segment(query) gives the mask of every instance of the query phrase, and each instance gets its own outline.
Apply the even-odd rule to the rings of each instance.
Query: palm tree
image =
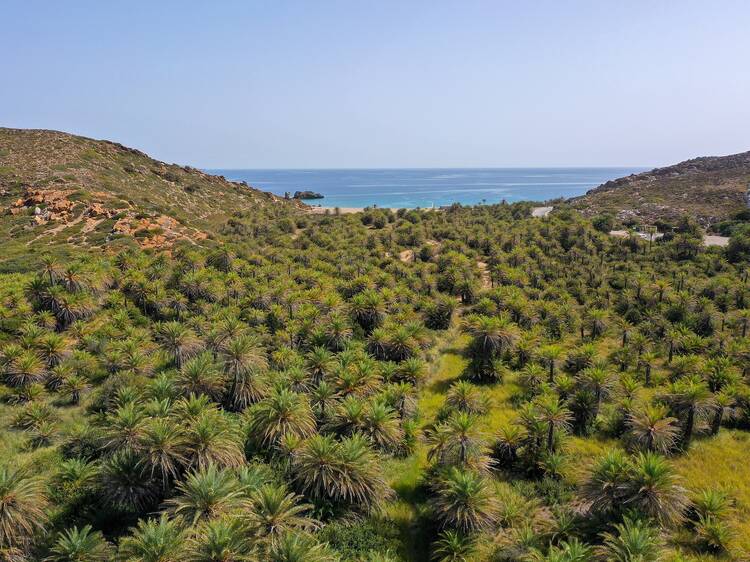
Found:
[[[442,528],[452,528],[460,532],[467,533],[487,529],[497,523],[499,506],[490,486],[478,473],[453,467],[442,477],[437,485],[436,496],[432,503],[436,519]]]
[[[437,540],[433,545],[432,552],[432,558],[437,562],[470,562],[476,550],[476,540],[470,535],[465,535],[457,531],[451,529],[447,529],[441,532]]]
[[[477,361],[482,369],[486,369],[493,360],[501,355],[506,351],[510,351],[518,340],[520,336],[520,329],[506,316],[491,317],[479,315],[471,315],[465,320],[462,330],[473,338],[469,348],[473,358]]]
[[[121,540],[119,550],[119,558],[124,562],[181,562],[185,555],[185,548],[187,533],[179,526],[178,522],[169,520],[163,513],[159,519],[141,519],[131,535],[125,537]]]
[[[478,387],[468,381],[457,381],[452,385],[447,394],[445,402],[447,406],[456,410],[470,414],[481,415],[485,414],[489,408],[489,399]]]
[[[267,388],[260,376],[268,368],[268,364],[265,351],[256,341],[248,336],[241,335],[224,343],[221,350],[224,366],[224,371],[229,378],[230,385],[226,392],[225,400],[228,406],[235,410],[241,411],[250,405],[259,401],[266,395]]]
[[[685,512],[689,504],[685,489],[677,484],[677,478],[668,462],[662,457],[650,452],[637,454],[634,462],[632,479],[628,484],[628,496],[625,501],[626,505],[663,524],[668,525],[679,523],[684,517]]]
[[[49,369],[53,368],[61,363],[70,353],[70,343],[63,335],[55,333],[47,333],[41,339],[38,345],[38,349],[42,359],[46,364]]]
[[[640,562],[657,562],[662,559],[662,540],[658,529],[650,525],[644,520],[625,517],[623,522],[614,525],[615,532],[606,532],[602,534],[603,545],[596,550],[604,559],[614,562],[632,562],[636,560]]]
[[[627,488],[631,482],[633,467],[630,459],[621,449],[612,449],[596,461],[588,477],[581,487],[582,498],[590,505],[590,509],[595,513],[607,516],[613,516],[625,508],[624,502],[627,497]]]
[[[196,528],[196,532],[191,535],[184,556],[190,562],[220,562],[252,560],[252,540],[245,525],[240,518],[231,516],[207,520]]]
[[[401,427],[401,421],[395,411],[387,404],[381,400],[372,400],[367,404],[362,419],[362,433],[371,441],[374,446],[382,451],[389,451],[394,452],[398,450],[402,443],[404,438],[404,433]]]
[[[318,543],[308,534],[297,532],[289,532],[281,536],[279,540],[274,543],[271,548],[266,554],[264,560],[271,562],[337,562],[338,558],[330,549],[327,544],[322,544]]]
[[[70,396],[70,403],[77,406],[80,402],[80,398],[83,393],[87,391],[90,387],[88,380],[82,376],[79,376],[75,374],[71,374],[64,378],[60,387],[62,391]]]
[[[51,554],[46,560],[50,562],[107,562],[113,559],[114,549],[104,538],[100,531],[93,531],[89,524],[80,529],[76,526],[59,533],[57,540],[50,550]]]
[[[475,416],[462,412],[455,412],[444,422],[438,424],[428,436],[428,443],[431,447],[428,453],[428,459],[437,461],[439,466],[452,466],[469,467],[481,470],[488,470],[490,463],[486,439],[479,425],[479,421]]]
[[[679,437],[679,429],[676,418],[669,417],[666,408],[658,405],[647,405],[643,408],[632,412],[627,418],[626,423],[630,432],[630,439],[634,446],[640,450],[668,454],[675,446]]]
[[[315,435],[306,441],[293,453],[292,470],[294,480],[304,494],[310,499],[329,501],[335,505],[368,510],[391,495],[391,491],[384,479],[375,455],[366,440],[362,436],[354,435],[339,442],[330,436]]]
[[[534,549],[528,559],[532,562],[588,562],[592,560],[592,548],[584,543],[581,543],[577,538],[573,538],[567,541],[561,541],[559,545],[551,545],[546,554],[538,550]]]
[[[713,396],[704,382],[698,377],[686,377],[671,385],[668,393],[664,398],[681,418],[683,429],[681,440],[681,447],[687,448],[693,435],[696,419],[703,417],[713,408]]]
[[[556,362],[562,355],[563,349],[560,345],[554,344],[548,344],[539,349],[538,355],[546,364],[548,368],[548,381],[551,385],[554,382]]]
[[[346,318],[339,315],[332,315],[329,319],[323,333],[323,338],[325,346],[332,352],[342,351],[346,346],[352,335],[352,330]]]
[[[569,430],[572,413],[561,403],[556,395],[549,393],[539,397],[535,402],[536,409],[538,418],[540,422],[546,425],[547,429],[547,435],[546,446],[548,452],[554,452],[554,436],[557,431],[565,431]]]
[[[306,368],[311,377],[313,386],[318,386],[332,369],[334,360],[333,355],[324,347],[317,346],[310,350],[306,358]]]
[[[103,440],[104,448],[113,451],[130,451],[139,449],[143,434],[145,414],[142,407],[134,402],[128,402],[118,407],[115,411],[108,414],[105,419],[104,439]]]
[[[6,348],[5,371],[5,379],[8,385],[17,388],[24,388],[43,381],[45,374],[45,365],[41,358],[34,352],[30,350],[21,350],[11,359],[8,358],[9,352]]]
[[[354,296],[350,302],[350,312],[353,318],[362,328],[368,334],[382,323],[385,316],[385,305],[380,294],[373,290],[368,289]]]
[[[60,265],[54,257],[50,255],[46,255],[41,258],[42,265],[42,269],[39,275],[43,279],[51,286],[55,285],[62,277]]]
[[[179,322],[172,321],[164,323],[160,326],[157,333],[158,339],[165,350],[171,357],[176,367],[181,368],[184,363],[189,359],[197,355],[201,348],[201,342],[192,330]]]
[[[214,465],[209,466],[192,472],[182,481],[176,484],[176,495],[165,502],[166,511],[171,515],[181,519],[189,526],[193,526],[199,522],[223,516],[237,510],[241,505],[241,489],[235,476],[227,470],[221,470]]]
[[[240,466],[244,463],[245,459],[241,435],[234,423],[221,412],[215,409],[207,409],[192,419],[185,433],[185,454],[191,466],[198,469],[205,468],[212,464],[222,467],[235,467]]]
[[[175,424],[171,419],[150,419],[144,424],[141,437],[137,448],[138,453],[146,467],[149,469],[151,477],[157,477],[165,487],[179,475],[181,468],[188,462],[185,453],[186,443],[182,427]]]
[[[46,511],[47,500],[43,483],[38,479],[17,468],[12,468],[7,464],[1,464],[0,469],[0,549],[24,549],[35,532],[43,530],[46,522]]]
[[[596,419],[600,410],[602,401],[612,390],[613,383],[611,374],[605,365],[600,364],[596,364],[583,370],[578,376],[578,380],[582,387],[590,391],[593,395],[595,399],[594,404],[594,409],[592,413],[592,418]]]
[[[606,310],[598,309],[595,308],[587,311],[586,316],[591,335],[594,339],[602,335],[606,331],[608,315]]]
[[[205,351],[182,363],[176,380],[178,388],[184,396],[204,394],[213,400],[217,400],[220,398],[224,388],[224,378],[219,366],[215,361],[213,356],[210,352]]]
[[[300,503],[298,496],[289,492],[284,485],[266,484],[251,494],[249,500],[244,517],[251,532],[272,544],[278,541],[285,533],[295,530],[306,530],[314,528],[315,522],[305,515],[313,506]]]
[[[736,418],[738,414],[737,409],[737,399],[729,392],[724,391],[714,395],[713,400],[713,416],[711,420],[710,429],[711,435],[716,435],[719,431],[724,420],[731,420]]]
[[[158,488],[156,482],[151,479],[137,456],[133,453],[126,450],[117,452],[104,462],[100,474],[99,483],[102,496],[105,502],[116,509],[134,513],[140,513],[155,503],[158,497]]]
[[[315,420],[309,400],[306,395],[282,388],[274,390],[263,400],[247,411],[248,425],[248,433],[255,442],[264,447],[271,448],[278,446],[284,436],[294,436],[300,438],[304,438],[314,434],[316,427]]]
[[[637,363],[639,368],[642,368],[644,373],[644,382],[646,387],[651,387],[651,377],[652,369],[658,357],[656,353],[652,352],[645,352],[640,355]]]

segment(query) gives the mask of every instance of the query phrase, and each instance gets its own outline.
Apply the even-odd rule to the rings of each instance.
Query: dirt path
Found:
[[[482,287],[486,289],[492,287],[491,277],[489,272],[487,263],[478,260],[477,265],[478,269],[479,267],[481,278],[481,283]]]

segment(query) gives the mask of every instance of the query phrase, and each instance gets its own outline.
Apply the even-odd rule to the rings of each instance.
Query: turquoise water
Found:
[[[527,200],[540,202],[561,197],[577,196],[609,180],[646,170],[644,168],[508,168],[486,169],[390,169],[292,170],[206,170],[237,181],[246,181],[249,185],[283,196],[285,192],[313,190],[324,195],[324,199],[308,201],[311,204],[332,207],[364,207],[368,206],[413,208],[449,205],[453,203],[470,204],[508,202]]]

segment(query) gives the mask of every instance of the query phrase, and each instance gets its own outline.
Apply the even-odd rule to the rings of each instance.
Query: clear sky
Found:
[[[203,167],[431,167],[601,165],[661,165],[700,155],[750,151],[750,1],[570,1],[310,0],[141,2],[0,0],[0,126],[50,128],[119,141],[164,160]]]

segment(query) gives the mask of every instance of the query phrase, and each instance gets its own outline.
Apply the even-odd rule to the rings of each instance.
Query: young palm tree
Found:
[[[318,543],[308,534],[296,532],[288,532],[281,536],[279,540],[274,543],[271,548],[265,555],[264,560],[271,562],[337,562],[338,558],[330,549],[327,545]]]
[[[12,468],[7,464],[1,464],[0,469],[0,549],[24,549],[35,532],[43,530],[46,520],[46,514],[45,510],[47,503],[44,486],[42,482],[17,468]]]
[[[186,525],[191,526],[203,521],[223,516],[238,510],[241,505],[242,491],[236,478],[229,470],[221,470],[214,465],[210,465],[202,469],[192,472],[182,481],[176,484],[176,495],[164,503],[167,513],[184,521]]]
[[[202,346],[200,341],[192,330],[179,322],[171,321],[161,325],[158,330],[158,339],[165,351],[171,356],[174,363],[177,368],[181,368],[186,361],[198,354]]]
[[[693,435],[696,422],[712,410],[714,402],[712,394],[705,383],[698,377],[686,377],[673,384],[664,398],[680,417],[683,429],[681,437],[681,446],[686,449],[689,445]]]
[[[467,533],[487,529],[497,523],[499,506],[490,486],[479,474],[469,470],[462,470],[454,467],[448,470],[437,485],[437,491],[436,496],[432,503],[436,518],[441,527],[452,528],[460,532]]]
[[[593,549],[589,546],[575,538],[565,541],[561,541],[559,545],[551,545],[546,554],[536,549],[533,550],[528,558],[532,562],[590,562],[593,558]]]
[[[315,419],[307,396],[285,389],[281,388],[274,390],[263,400],[247,411],[248,425],[248,433],[254,441],[264,447],[271,448],[278,446],[282,438],[286,436],[295,436],[299,438],[304,438],[313,434],[316,428]]]
[[[338,442],[331,437],[317,435],[307,440],[293,453],[292,472],[295,481],[305,495],[311,499],[331,501],[334,505],[369,510],[377,504],[391,495],[390,489],[385,481],[377,463],[377,459],[366,440],[356,435]]]
[[[462,412],[454,412],[446,421],[436,425],[434,429],[428,436],[428,443],[431,447],[428,453],[428,460],[436,460],[440,466],[450,466],[469,467],[485,471],[489,469],[491,463],[488,454],[488,449],[485,437],[479,426],[479,421],[475,416]]]
[[[721,392],[714,395],[713,404],[713,414],[710,425],[710,431],[712,435],[716,435],[719,431],[724,420],[733,420],[738,416],[737,403],[737,398],[729,392]]]
[[[53,368],[61,363],[70,353],[70,343],[68,339],[61,334],[55,333],[47,333],[41,339],[38,346],[39,353],[42,359],[46,364],[49,369]]]
[[[679,439],[679,429],[676,418],[669,417],[667,409],[662,406],[646,404],[646,406],[629,414],[626,423],[629,429],[630,441],[636,449],[664,454],[671,452]]]
[[[259,345],[257,341],[247,336],[241,335],[227,341],[222,345],[221,354],[223,361],[224,371],[230,382],[226,394],[225,401],[229,407],[235,410],[243,410],[250,405],[262,399],[266,392],[265,385],[259,375],[265,372],[268,366],[265,350]]]
[[[248,530],[240,518],[230,516],[207,520],[196,528],[196,532],[191,535],[187,543],[184,556],[189,562],[228,562],[252,560],[253,548],[253,540]]]
[[[318,346],[313,348],[308,354],[306,358],[306,368],[312,380],[313,386],[317,386],[325,379],[327,374],[332,370],[334,361],[333,355],[326,348]]]
[[[466,318],[462,330],[473,338],[469,348],[471,354],[477,365],[480,373],[490,369],[492,362],[506,351],[511,351],[520,336],[520,330],[507,316],[491,317],[479,315],[473,315]]]
[[[93,531],[89,524],[80,529],[75,526],[58,534],[58,538],[50,550],[50,556],[46,559],[50,562],[110,562],[114,557],[114,549],[104,538],[100,531]]]
[[[476,550],[476,540],[470,535],[465,535],[457,531],[451,529],[447,529],[441,532],[437,540],[433,545],[432,552],[432,558],[437,562],[469,562],[472,560]]]
[[[677,477],[668,463],[663,457],[648,452],[638,454],[633,465],[634,469],[632,478],[628,485],[628,496],[626,500],[626,505],[665,525],[673,525],[683,520],[685,512],[689,504],[685,489],[677,484]]]
[[[134,513],[140,513],[154,504],[158,497],[158,487],[156,482],[151,479],[139,459],[134,453],[123,450],[113,455],[103,463],[99,478],[99,484],[102,496],[107,504],[117,509]]]
[[[109,413],[105,419],[105,426],[103,438],[104,447],[108,450],[113,451],[130,451],[139,449],[144,427],[145,413],[141,405],[134,402],[127,402],[119,407],[113,412]]]
[[[28,350],[19,350],[17,354],[12,359],[8,358],[11,352],[6,349],[5,370],[5,379],[8,385],[17,388],[23,388],[43,381],[45,374],[45,365],[41,358],[34,351]]]
[[[450,408],[470,414],[479,415],[485,414],[489,408],[489,398],[482,392],[480,388],[468,381],[457,381],[452,385],[447,394],[446,399],[446,405]]]
[[[189,463],[193,468],[202,469],[214,464],[220,467],[237,467],[243,465],[245,458],[241,435],[234,423],[221,412],[215,409],[207,409],[195,417],[190,423],[185,433],[185,454]]]
[[[401,427],[400,420],[396,412],[382,400],[371,400],[366,406],[362,420],[361,431],[372,443],[375,447],[382,451],[388,451],[393,452],[397,451],[402,444],[404,437],[404,433]]]
[[[221,396],[223,392],[225,383],[223,374],[211,353],[206,351],[201,353],[182,363],[176,381],[177,387],[184,396],[204,394],[216,402]]]
[[[627,497],[627,489],[631,482],[633,471],[633,466],[629,457],[621,449],[613,449],[596,461],[592,470],[588,477],[581,487],[581,495],[584,500],[589,503],[592,512],[607,516],[613,516],[621,512],[625,507],[624,502]]]
[[[614,532],[606,532],[602,534],[603,545],[596,550],[604,559],[614,562],[631,562],[635,560],[642,562],[656,562],[662,559],[662,540],[658,529],[650,525],[644,520],[625,517],[623,522],[614,525]]]
[[[562,355],[563,349],[560,345],[554,344],[549,344],[540,348],[538,353],[543,362],[547,365],[548,371],[548,381],[550,384],[554,383],[555,377],[555,370],[557,362]]]
[[[603,399],[607,397],[612,390],[613,386],[613,377],[605,365],[596,364],[580,372],[578,378],[579,383],[582,387],[591,391],[595,398],[594,405],[594,409],[592,412],[592,418],[596,419],[600,410]]]
[[[547,426],[547,433],[546,446],[548,452],[553,452],[555,444],[554,438],[556,432],[560,431],[564,432],[568,431],[572,417],[571,411],[564,406],[556,395],[550,393],[541,396],[535,401],[535,405],[539,421]]]
[[[267,542],[272,544],[278,541],[285,533],[295,530],[308,530],[315,527],[315,522],[306,515],[312,506],[299,502],[299,497],[288,491],[284,485],[266,484],[251,494],[243,517],[252,533]]]
[[[71,374],[64,378],[60,387],[61,391],[70,396],[70,403],[77,406],[80,402],[81,395],[90,388],[89,382],[85,377],[74,374]]]
[[[169,520],[163,513],[159,519],[141,519],[132,533],[121,540],[119,548],[119,559],[125,562],[181,562],[185,556],[187,533],[180,526],[178,522]]]
[[[653,367],[658,357],[656,353],[652,352],[645,352],[640,355],[637,365],[641,369],[643,369],[644,377],[644,382],[646,387],[650,387],[652,382],[651,377]]]
[[[186,443],[182,427],[174,423],[172,419],[151,419],[144,423],[140,440],[137,448],[139,456],[149,471],[152,478],[158,478],[165,487],[179,476],[181,468],[188,462],[185,453]]]

